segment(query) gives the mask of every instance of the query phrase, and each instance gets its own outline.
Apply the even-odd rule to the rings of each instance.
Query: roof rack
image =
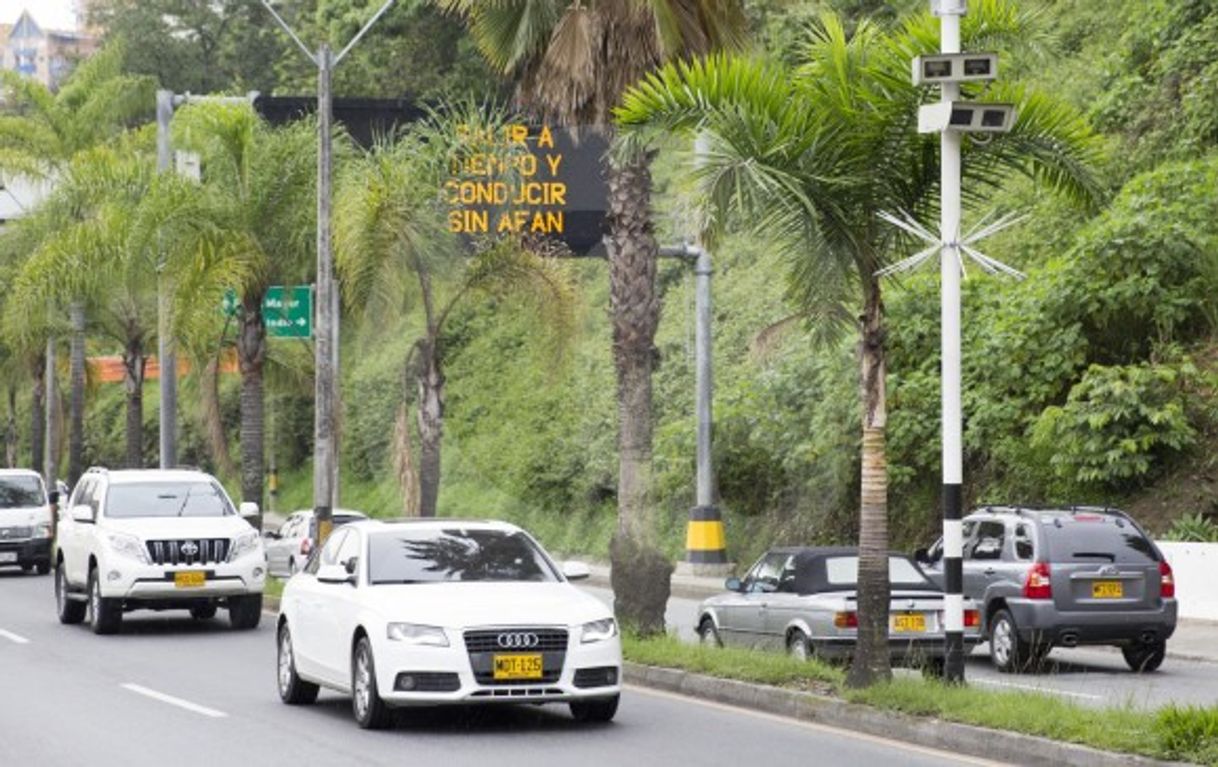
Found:
[[[1064,506],[1063,509],[1075,512],[1083,512],[1103,514],[1128,518],[1127,513],[1118,508],[1110,506],[1076,505]]]

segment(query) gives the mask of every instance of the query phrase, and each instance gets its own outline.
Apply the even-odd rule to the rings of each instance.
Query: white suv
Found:
[[[124,612],[139,609],[187,609],[198,620],[212,619],[221,604],[227,608],[234,629],[251,629],[259,625],[266,574],[265,552],[258,532],[244,517],[257,516],[257,504],[244,503],[238,513],[220,483],[207,473],[188,470],[121,470],[89,469],[78,482],[58,525],[55,558],[55,591],[59,620],[68,625],[87,619],[96,634],[117,632]]]

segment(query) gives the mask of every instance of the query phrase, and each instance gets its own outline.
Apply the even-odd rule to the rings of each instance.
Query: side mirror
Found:
[[[239,515],[252,523],[256,522],[257,518],[259,515],[259,507],[257,503],[251,502],[242,502],[239,506]]]
[[[588,579],[592,573],[589,567],[586,563],[576,561],[568,561],[563,563],[562,568],[562,572],[565,578],[572,581]]]
[[[743,591],[743,586],[741,580],[736,577],[730,577],[726,579],[724,586],[728,591],[737,592]]]
[[[83,504],[72,507],[70,514],[73,521],[84,524],[93,524],[95,520],[92,507],[88,505]]]
[[[344,568],[348,575],[352,576],[354,578],[356,575],[359,563],[359,556],[349,558],[344,565]]]
[[[278,540],[282,538],[279,532],[267,530],[263,532],[264,539],[273,540]]]
[[[927,547],[917,548],[914,554],[915,561],[919,564],[926,565],[932,564],[931,563]]]
[[[317,579],[320,583],[335,584],[349,583],[353,582],[354,578],[343,565],[336,564],[325,565],[320,567],[317,574]]]

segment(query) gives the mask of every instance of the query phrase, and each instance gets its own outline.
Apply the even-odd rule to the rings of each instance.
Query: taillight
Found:
[[[1161,598],[1173,598],[1175,590],[1174,577],[1172,569],[1166,560],[1159,561],[1159,570],[1161,578],[1160,594]]]
[[[834,625],[838,628],[858,628],[858,618],[856,612],[836,612],[834,619]]]
[[[963,617],[963,624],[965,628],[976,628],[980,626],[980,612],[977,610],[965,610]]]
[[[1050,569],[1048,563],[1042,562],[1036,562],[1028,571],[1023,586],[1022,594],[1025,598],[1034,599],[1052,599],[1052,590],[1050,576]]]
[[[303,556],[307,556],[310,554],[312,546],[312,542],[310,538],[305,538],[301,540],[300,549],[300,554]]]

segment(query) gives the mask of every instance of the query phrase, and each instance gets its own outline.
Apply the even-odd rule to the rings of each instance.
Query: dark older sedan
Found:
[[[857,637],[858,617],[857,592],[858,552],[854,547],[791,547],[772,549],[762,556],[743,579],[728,578],[726,593],[706,599],[699,608],[698,631],[703,644],[726,644],[766,649],[782,649],[799,658],[814,656],[830,660],[847,660],[852,654]],[[904,554],[891,553],[889,559],[891,594],[889,625],[889,645],[892,662],[940,668],[944,649],[944,596],[942,590],[928,579],[914,562]],[[979,641],[979,614],[974,603],[965,600],[965,649]]]

